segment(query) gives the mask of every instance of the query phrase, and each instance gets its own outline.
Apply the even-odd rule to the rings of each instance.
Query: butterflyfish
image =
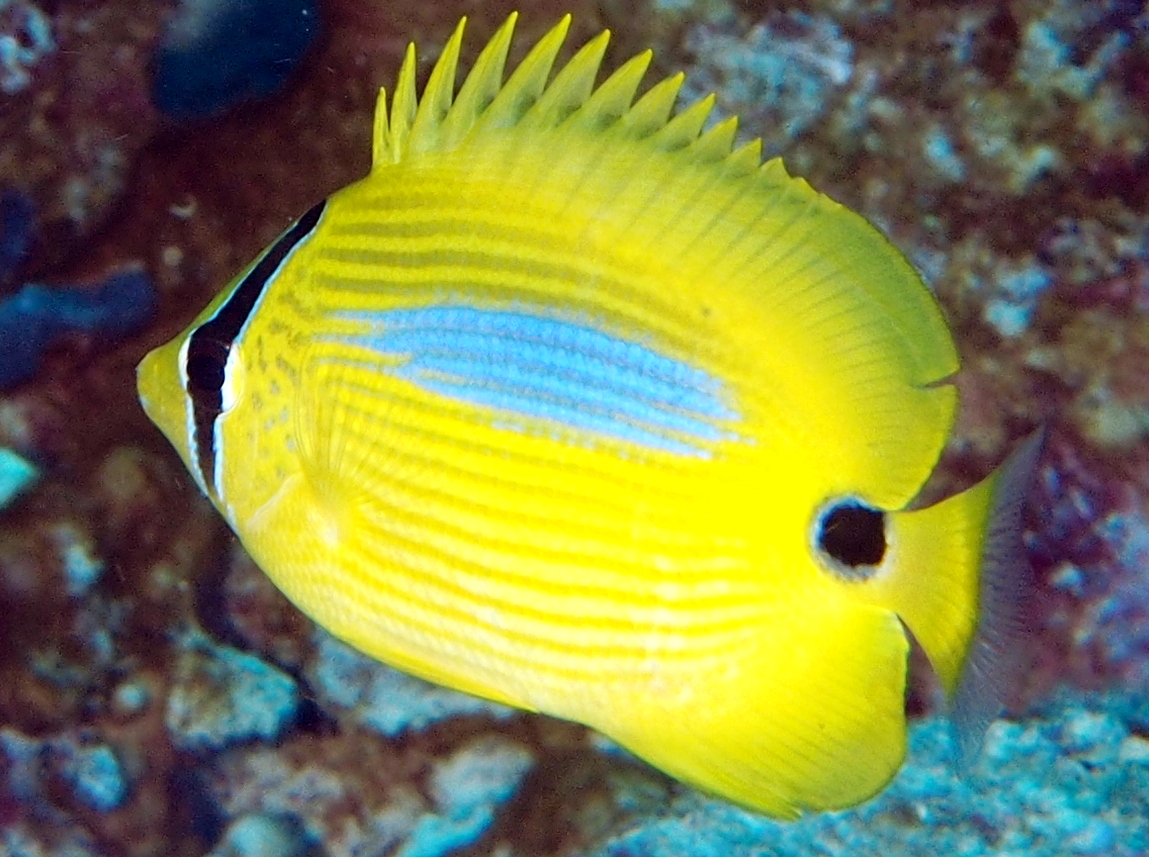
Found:
[[[973,756],[1004,689],[1000,665],[1019,629],[1019,506],[1037,449],[1032,441],[980,484],[922,509],[913,503],[938,461],[955,419],[957,351],[937,302],[902,255],[866,220],[789,175],[778,159],[762,162],[760,140],[735,147],[736,118],[709,124],[713,95],[676,111],[682,73],[637,93],[652,56],[641,52],[596,84],[610,32],[594,37],[555,69],[570,23],[565,17],[504,77],[515,15],[494,34],[456,90],[463,23],[451,35],[418,96],[415,46],[407,48],[392,99],[379,92],[370,174],[309,209],[226,287],[182,333],[146,356],[137,370],[140,401],[256,562],[298,607],[334,635],[374,658],[444,686],[591,726],[672,776],[730,801],[778,818],[853,805],[880,791],[905,757],[908,656],[916,639],[948,697],[962,754]]]

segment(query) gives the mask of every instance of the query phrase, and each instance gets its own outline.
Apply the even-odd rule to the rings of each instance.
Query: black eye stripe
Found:
[[[222,390],[228,353],[249,318],[265,288],[288,255],[314,230],[326,206],[326,200],[314,206],[278,239],[239,284],[213,317],[202,324],[192,333],[188,343],[184,368],[187,379],[187,391],[192,403],[192,435],[190,442],[205,486],[212,487],[217,452],[214,441],[214,425],[222,410]]]
[[[199,338],[190,342],[186,360],[186,370],[188,389],[193,396],[212,396],[220,393],[225,379],[225,368],[229,349],[226,344],[213,340]]]

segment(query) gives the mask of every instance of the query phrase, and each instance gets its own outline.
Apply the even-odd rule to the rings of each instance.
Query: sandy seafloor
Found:
[[[650,45],[658,75],[686,69],[691,97],[710,91],[799,176],[871,219],[912,259],[940,300],[963,355],[961,416],[931,492],[936,497],[980,478],[1037,424],[1050,432],[1027,517],[1026,546],[1036,577],[1025,673],[977,768],[959,777],[951,765],[944,720],[918,709],[907,764],[887,791],[857,809],[778,824],[690,792],[577,726],[506,710],[414,681],[360,657],[315,628],[280,596],[244,555],[135,402],[133,368],[145,351],[176,333],[234,273],[309,205],[366,172],[374,91],[392,83],[403,45],[413,38],[432,59],[462,12],[472,16],[466,61],[512,7],[501,3],[268,0],[0,0],[0,856],[438,855],[953,855],[1149,855],[1149,74],[1149,17],[1141,3],[1118,0],[701,2],[524,2],[518,50],[571,10],[574,44],[607,25],[616,32],[607,67]]]

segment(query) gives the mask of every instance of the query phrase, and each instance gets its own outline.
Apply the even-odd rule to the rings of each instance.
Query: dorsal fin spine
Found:
[[[635,102],[619,120],[620,130],[638,140],[653,136],[666,125],[675,102],[683,77],[678,75],[664,79],[656,84]]]
[[[725,158],[725,166],[728,173],[740,176],[750,175],[756,171],[762,160],[762,142],[760,138],[755,138],[740,146]]]
[[[633,57],[621,66],[593,91],[582,108],[571,117],[572,122],[588,130],[599,131],[615,123],[630,108],[636,91],[652,59],[652,51],[646,51]]]
[[[730,155],[734,139],[736,135],[738,122],[737,117],[733,116],[720,121],[701,134],[691,146],[692,152],[703,160],[718,161],[723,159]]]
[[[655,139],[660,148],[666,151],[676,151],[687,147],[696,140],[712,110],[715,103],[715,97],[712,93],[696,101],[669,119],[655,135]],[[686,76],[680,73],[669,79],[677,80],[679,89]]]
[[[385,88],[380,88],[377,97],[373,122],[372,143],[372,170],[386,163],[391,162],[392,143],[387,106],[387,96]]]
[[[596,78],[611,35],[609,30],[605,30],[582,46],[571,60],[557,72],[554,79],[544,91],[521,122],[524,127],[547,129],[556,127],[585,104],[593,91]]]
[[[446,43],[433,69],[418,105],[412,126],[408,145],[412,153],[426,152],[438,149],[444,122],[452,106],[457,66],[466,22],[463,17]]]
[[[629,59],[596,88],[595,83],[611,34],[605,30],[582,46],[548,83],[556,58],[568,34],[571,18],[567,14],[534,45],[504,84],[502,80],[518,13],[512,12],[483,49],[455,98],[455,80],[467,18],[463,18],[447,41],[420,98],[416,88],[416,46],[407,47],[388,114],[386,92],[380,89],[374,122],[373,168],[393,164],[419,153],[454,151],[470,135],[502,129],[548,130],[558,127],[595,134],[609,130],[613,139],[649,140],[654,147],[669,152],[686,150],[700,162],[725,162],[734,175],[746,175],[759,169],[757,180],[768,186],[791,180],[778,162],[761,165],[761,145],[755,140],[732,152],[738,122],[734,116],[703,130],[715,103],[714,95],[706,96],[674,115],[673,109],[685,78],[680,72],[657,83],[635,102],[635,95],[653,57],[649,49]]]
[[[518,12],[512,12],[483,49],[463,83],[452,107],[443,124],[441,143],[446,151],[458,145],[493,102],[501,90],[506,60],[518,16]]]
[[[544,91],[557,54],[563,44],[572,19],[569,13],[537,43],[514,71],[488,108],[476,122],[476,128],[501,128],[515,126],[536,102]]]
[[[418,105],[415,76],[416,72],[416,46],[412,42],[407,48],[396,85],[389,127],[390,132],[383,161],[379,163],[397,163],[404,158],[411,127],[414,121]]]

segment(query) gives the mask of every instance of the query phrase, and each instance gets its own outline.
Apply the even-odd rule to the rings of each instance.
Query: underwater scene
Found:
[[[1135,0],[565,0],[391,0],[0,0],[0,857],[773,857],[1149,855],[1149,7]]]

